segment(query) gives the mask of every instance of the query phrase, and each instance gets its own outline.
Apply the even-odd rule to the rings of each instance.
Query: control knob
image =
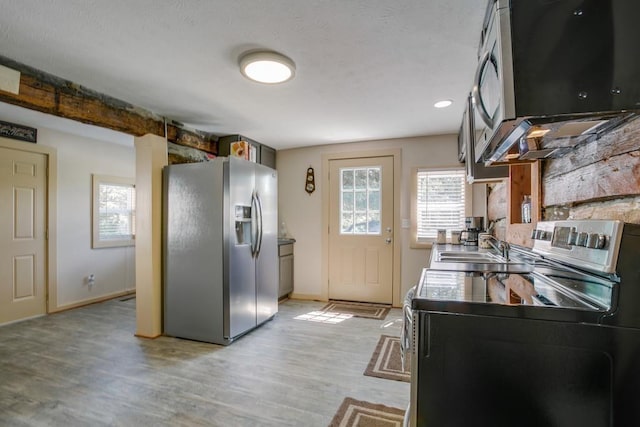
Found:
[[[586,246],[586,247],[591,248],[597,249],[601,249],[605,247],[606,241],[606,237],[604,234],[594,233],[590,233],[587,239]]]
[[[589,235],[587,232],[579,232],[577,236],[576,243],[577,246],[586,246]]]
[[[535,240],[548,240],[548,232],[544,230],[538,229],[533,229],[531,233],[531,238]]]

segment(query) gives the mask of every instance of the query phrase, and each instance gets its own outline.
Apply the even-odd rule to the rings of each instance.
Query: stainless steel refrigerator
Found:
[[[270,319],[276,314],[278,306],[277,211],[277,175],[275,170],[246,160],[229,157],[201,163],[171,165],[164,168],[164,219],[163,265],[164,334],[172,336],[226,345]]]

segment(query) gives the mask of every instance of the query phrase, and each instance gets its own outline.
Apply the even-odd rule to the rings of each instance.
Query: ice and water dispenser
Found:
[[[236,245],[251,244],[251,206],[237,205],[235,207],[235,223]]]

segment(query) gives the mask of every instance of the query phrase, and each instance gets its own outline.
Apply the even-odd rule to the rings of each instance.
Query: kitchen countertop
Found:
[[[510,301],[513,291],[530,289],[535,295],[539,293],[546,294],[553,290],[543,276],[533,272],[535,265],[520,258],[508,262],[486,263],[474,261],[464,262],[439,261],[439,254],[446,252],[485,253],[495,255],[499,253],[492,249],[482,249],[475,246],[465,246],[446,244],[439,244],[433,246],[429,268],[424,268],[414,296],[411,302],[411,309],[462,315],[478,315],[572,322],[596,323],[604,311],[592,307],[564,305],[562,310],[526,301]]]
[[[296,242],[296,240],[292,238],[280,238],[279,236],[278,241],[278,245],[281,245],[292,244]]]
[[[446,244],[434,244],[432,247],[428,268],[437,270],[456,271],[474,271],[524,273],[531,272],[534,267],[532,263],[524,261],[517,253],[511,252],[509,262],[499,260],[501,259],[489,260],[477,259],[464,262],[458,261],[440,260],[440,254],[445,252],[486,254],[490,256],[499,257],[499,252],[494,249],[484,249],[477,246],[456,245],[448,243]]]

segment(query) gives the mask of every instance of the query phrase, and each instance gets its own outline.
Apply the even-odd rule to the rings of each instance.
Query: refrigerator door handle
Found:
[[[256,247],[256,257],[258,256],[261,250],[263,235],[263,214],[262,203],[260,198],[257,192],[255,196],[256,200],[258,209],[258,237]]]
[[[258,201],[257,196],[254,191],[251,200],[251,249],[252,257],[256,257],[258,252],[259,224],[258,215],[259,217],[258,206]]]

